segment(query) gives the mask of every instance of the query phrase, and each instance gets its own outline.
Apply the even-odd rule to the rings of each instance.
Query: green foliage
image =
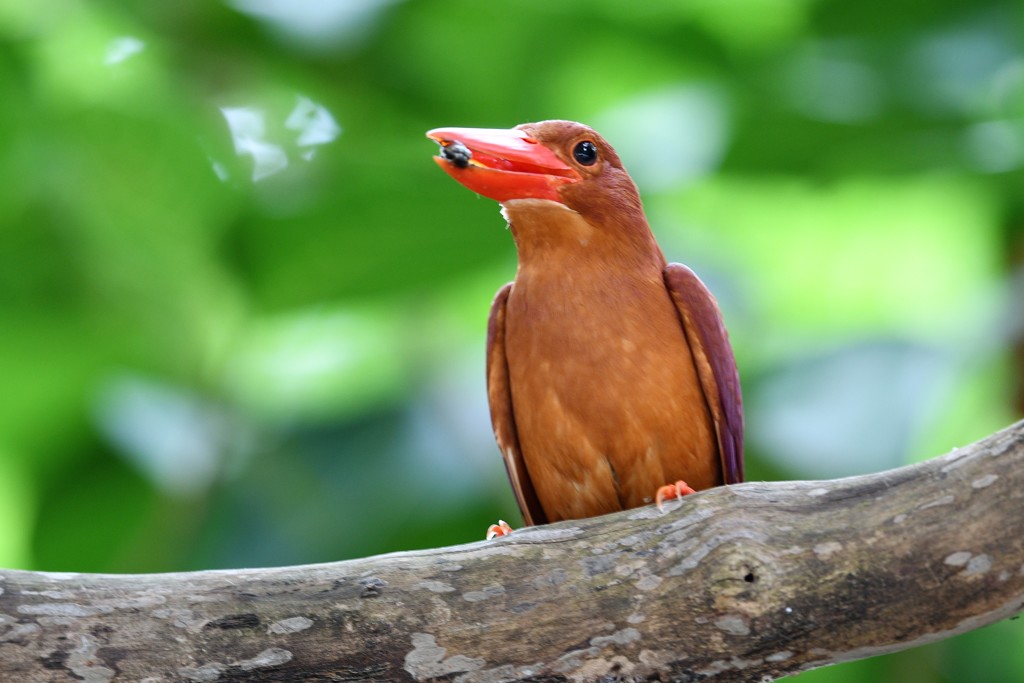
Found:
[[[747,402],[750,473],[766,477],[824,477],[896,466],[970,441],[1014,419],[1009,397],[1022,387],[1008,360],[1015,330],[1011,277],[1019,267],[1024,155],[1024,54],[1016,4],[994,0],[872,4],[821,0],[700,0],[643,4],[601,1],[286,3],[245,1],[156,3],[8,0],[0,6],[0,482],[0,565],[51,570],[155,571],[322,561],[475,540],[495,518],[516,515],[490,431],[483,380],[483,344],[490,297],[514,272],[514,249],[493,201],[473,197],[435,168],[423,132],[442,125],[502,127],[545,118],[573,118],[595,125],[615,144],[641,187],[653,226],[669,258],[691,264],[719,296],[738,354]],[[907,653],[805,674],[806,680],[969,681],[1023,678],[1022,637],[1017,621]]]

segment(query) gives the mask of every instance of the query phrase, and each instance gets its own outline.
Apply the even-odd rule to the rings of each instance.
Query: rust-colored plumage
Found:
[[[492,307],[487,339],[487,381],[493,428],[527,525],[592,516],[649,503],[660,485],[683,479],[697,490],[742,480],[742,406],[735,362],[717,305],[700,280],[685,265],[667,264],[646,222],[638,192],[611,146],[587,126],[567,121],[544,121],[506,130],[440,128],[427,134],[443,146],[438,164],[463,185],[501,202],[517,246],[519,263],[514,281],[500,290]]]

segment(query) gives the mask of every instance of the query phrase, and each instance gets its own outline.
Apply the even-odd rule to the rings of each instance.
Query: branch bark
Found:
[[[465,683],[509,681],[765,681],[798,671],[930,643],[1013,615],[1024,609],[1024,421],[969,446],[918,465],[837,481],[748,483],[690,495],[664,515],[648,507],[603,517],[522,530],[498,541],[301,567],[153,575],[101,575],[0,571],[0,679],[15,681],[459,681]]]

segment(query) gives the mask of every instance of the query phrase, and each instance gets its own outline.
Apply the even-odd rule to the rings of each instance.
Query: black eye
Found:
[[[592,141],[581,141],[573,148],[573,158],[579,163],[585,166],[593,165],[597,161],[598,153],[596,146]]]

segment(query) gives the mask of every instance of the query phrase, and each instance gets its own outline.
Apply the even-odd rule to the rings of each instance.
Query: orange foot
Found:
[[[513,530],[504,520],[499,520],[497,524],[493,524],[487,529],[486,540],[491,540],[497,537],[507,536],[513,532]]]
[[[655,499],[657,507],[659,511],[663,509],[663,502],[667,499],[681,498],[685,495],[696,493],[685,481],[679,480],[673,484],[661,486],[657,491]]]

